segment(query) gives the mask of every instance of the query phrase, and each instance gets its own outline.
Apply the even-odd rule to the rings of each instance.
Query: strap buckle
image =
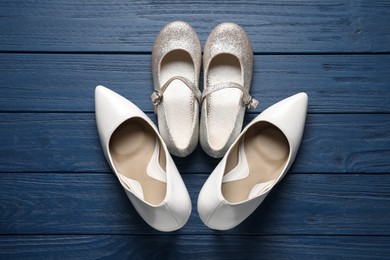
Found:
[[[161,102],[163,98],[163,95],[165,91],[171,82],[175,80],[179,80],[183,82],[194,94],[196,99],[200,102],[201,93],[195,84],[191,81],[183,77],[179,76],[175,76],[168,80],[160,89],[160,91],[156,90],[153,91],[150,97],[152,102],[154,106],[154,112],[156,115],[157,111],[157,107]]]
[[[244,106],[248,109],[253,109],[257,108],[257,107],[259,103],[260,102],[251,96],[248,97],[250,97],[249,100],[247,100],[244,104]]]
[[[156,90],[154,91],[153,92],[150,97],[153,105],[154,105],[154,113],[157,113],[157,107],[160,103],[161,102],[163,97],[160,93],[160,92]]]

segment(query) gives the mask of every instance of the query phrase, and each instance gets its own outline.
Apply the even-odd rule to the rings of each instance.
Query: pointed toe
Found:
[[[295,111],[292,111],[293,113],[301,115],[306,115],[307,111],[308,101],[308,96],[305,92],[301,92],[301,93],[296,94],[287,99],[287,100],[290,104],[290,107]]]
[[[98,85],[95,89],[95,108],[99,108],[97,107],[103,106],[106,100],[106,96],[108,96],[110,91],[110,90],[105,87],[101,85]],[[100,111],[95,111],[98,112]]]
[[[101,85],[98,85],[95,89],[95,104],[96,106],[100,106],[105,104],[109,104],[109,100],[117,99],[121,99],[123,98],[116,93],[105,87]]]
[[[302,99],[306,100],[306,104],[308,101],[308,97],[307,93],[303,92],[299,92],[301,93],[296,94],[296,96]]]
[[[143,115],[144,113],[135,105],[131,102],[115,92],[103,86],[100,85],[95,88],[95,114],[97,126],[99,133],[100,139],[106,146],[108,143],[111,135],[117,127],[127,119],[133,117],[137,116],[144,117]]]
[[[262,112],[257,118],[263,120],[268,121],[280,128],[286,136],[290,143],[293,149],[298,149],[301,140],[306,119],[307,110],[308,104],[308,96],[305,92],[301,92],[285,99],[273,105]]]

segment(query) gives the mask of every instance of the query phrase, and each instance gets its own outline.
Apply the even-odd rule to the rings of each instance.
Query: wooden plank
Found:
[[[198,236],[167,236],[107,235],[100,236],[88,235],[74,235],[60,236],[0,236],[0,257],[7,259],[56,258],[77,259],[81,258],[96,259],[104,258],[127,259],[222,259],[238,259],[308,259],[312,258],[319,259],[339,258],[346,259],[388,259],[390,252],[388,245],[390,241],[390,237],[316,236],[225,236],[221,240],[212,235]]]
[[[390,35],[388,30],[390,5],[387,0],[345,2],[341,0],[321,1],[317,0],[305,1],[291,0],[275,1],[269,0],[265,1],[249,0],[244,3],[238,0],[232,1],[160,1],[156,2],[134,1],[105,1],[101,0],[89,1],[70,0],[52,1],[46,0],[38,2],[17,0],[0,3],[0,23],[5,25],[0,27],[0,50],[6,51],[134,51],[150,52],[155,37],[163,26],[175,19],[188,21],[196,30],[203,45],[211,30],[219,23],[227,21],[238,23],[248,32],[256,52],[368,52],[389,51]]]
[[[188,174],[183,176],[191,197],[193,205],[192,214],[188,223],[180,230],[171,234],[211,234],[215,236],[230,234],[253,235],[316,235],[320,234],[335,235],[390,235],[390,175],[328,174],[288,174],[282,182],[275,187],[260,207],[246,220],[242,224],[231,230],[223,232],[215,232],[206,227],[200,220],[196,207],[198,194],[208,175],[204,174]],[[53,174],[23,173],[1,173],[0,178],[0,235],[23,234],[162,234],[147,225],[136,212],[113,174],[75,174],[71,173]]]
[[[0,172],[110,172],[109,168],[102,153],[96,127],[94,114],[72,113],[0,113]],[[314,173],[333,173],[346,172],[369,173],[381,173],[390,172],[389,156],[390,152],[390,114],[339,114],[335,115],[321,114],[309,114],[301,147],[291,172]],[[220,160],[208,157],[199,147],[191,155],[185,158],[174,158],[181,173],[208,173],[212,171]],[[246,123],[253,119],[255,115],[247,115]],[[149,114],[155,122],[156,116]]]
[[[96,85],[101,84],[111,88],[134,102],[144,111],[152,112],[153,108],[149,98],[152,88],[152,79],[150,65],[150,55],[84,55],[0,54],[0,111],[77,111],[90,112],[94,111],[94,89]],[[256,55],[252,88],[252,95],[259,99],[261,103],[257,109],[248,111],[248,113],[258,113],[274,103],[288,96],[305,90],[309,96],[309,113],[390,113],[390,90],[390,55],[260,55]]]

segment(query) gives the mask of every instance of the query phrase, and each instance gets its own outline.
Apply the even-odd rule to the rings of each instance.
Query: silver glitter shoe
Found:
[[[175,21],[165,26],[159,33],[155,41],[152,54],[152,65],[154,88],[151,98],[153,104],[158,118],[159,131],[169,150],[173,155],[184,157],[191,153],[197,147],[199,132],[199,105],[201,94],[199,87],[199,78],[201,62],[201,47],[200,42],[196,33],[191,26],[184,22],[180,21]]]
[[[200,127],[200,142],[203,149],[208,155],[217,158],[223,156],[241,131],[245,112],[245,108],[256,108],[259,102],[251,97],[249,93],[252,78],[253,66],[253,52],[251,43],[245,31],[238,25],[231,23],[222,23],[215,28],[210,34],[207,40],[204,50],[203,64],[204,72],[204,88],[202,98],[202,105]]]

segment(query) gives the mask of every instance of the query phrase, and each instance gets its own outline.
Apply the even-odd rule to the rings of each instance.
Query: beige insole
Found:
[[[236,124],[236,116],[240,109],[241,105],[242,94],[241,90],[233,88],[227,88],[211,93],[208,97],[208,110],[207,119],[208,125],[209,143],[212,148],[216,150],[223,148]],[[234,82],[242,85],[241,68],[239,60],[234,56],[230,54],[220,54],[213,58],[209,65],[207,82],[210,86],[218,83],[229,82]]]
[[[151,177],[147,174],[147,168],[150,161],[156,148],[157,136],[153,129],[143,120],[139,118],[133,118],[126,121],[119,126],[112,135],[110,140],[109,149],[113,162],[119,174],[125,176],[125,178],[121,178],[122,182],[126,183],[129,189],[134,189],[132,182],[126,182],[127,177],[141,184],[144,200],[152,204],[156,205],[161,203],[165,197],[166,191],[166,183]],[[164,151],[160,146],[159,161],[161,167],[165,172],[165,164],[166,164]]]
[[[163,99],[168,127],[177,147],[182,149],[187,147],[190,141],[193,131],[194,118],[193,118],[195,106],[198,106],[198,102],[194,102],[194,93],[180,80],[173,80],[165,91]],[[174,50],[166,55],[161,62],[160,73],[160,82],[161,86],[173,77],[180,76],[192,81],[195,79],[195,68],[191,56],[186,51],[180,50]]]
[[[222,186],[222,193],[226,200],[232,203],[242,202],[248,199],[251,191],[256,185],[260,186],[268,182],[272,185],[274,181],[278,178],[281,172],[286,165],[289,154],[289,145],[285,136],[278,128],[271,124],[266,122],[259,122],[248,130],[243,138],[235,146],[227,159],[225,174],[227,174],[237,166],[239,156],[238,154],[240,145],[243,140],[244,144],[244,149],[249,171],[249,175],[245,178],[223,183]],[[257,193],[263,192],[260,189]]]

